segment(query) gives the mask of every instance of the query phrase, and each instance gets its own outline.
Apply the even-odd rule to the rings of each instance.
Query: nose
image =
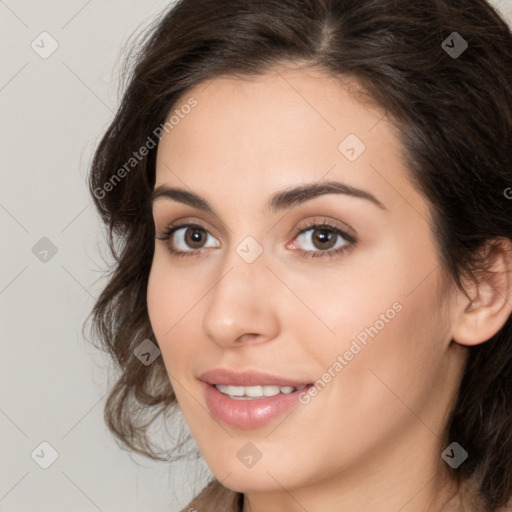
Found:
[[[207,309],[203,318],[202,327],[207,337],[217,345],[223,348],[234,348],[248,343],[255,344],[263,343],[273,339],[278,336],[280,325],[279,321],[278,292],[277,287],[280,283],[266,266],[263,254],[255,261],[248,263],[243,260],[233,250],[233,255],[226,261],[222,272],[208,295]]]

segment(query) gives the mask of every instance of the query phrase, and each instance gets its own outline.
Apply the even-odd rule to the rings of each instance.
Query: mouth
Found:
[[[306,381],[300,381],[286,377],[253,371],[237,372],[223,368],[219,368],[205,372],[199,376],[202,386],[207,407],[213,416],[218,420],[227,425],[245,429],[254,429],[264,426],[281,417],[299,404],[299,395],[314,384]]]

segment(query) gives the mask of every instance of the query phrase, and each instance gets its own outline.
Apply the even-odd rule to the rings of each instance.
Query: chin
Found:
[[[296,487],[301,484],[300,480],[308,475],[297,474],[297,465],[284,464],[279,464],[279,454],[275,457],[269,457],[266,461],[264,456],[251,467],[246,467],[236,456],[227,460],[213,457],[213,459],[204,458],[212,474],[226,487],[232,490],[243,493],[259,492],[266,493],[276,491],[282,491],[282,487],[288,489]]]
[[[290,488],[290,482],[285,482],[281,483],[281,480],[272,478],[265,470],[261,474],[254,473],[250,470],[242,473],[233,471],[227,478],[225,472],[223,475],[217,474],[214,476],[226,487],[234,491],[242,493],[265,493],[282,491],[282,486],[288,489]],[[273,471],[269,472],[273,475]]]

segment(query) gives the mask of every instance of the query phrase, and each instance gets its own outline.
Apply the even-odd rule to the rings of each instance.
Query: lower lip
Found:
[[[214,385],[209,384],[202,382],[208,407],[215,418],[228,425],[241,428],[250,429],[258,428],[267,424],[283,415],[299,403],[298,398],[299,394],[307,390],[309,386],[300,390],[287,394],[280,394],[269,397],[256,398],[251,400],[241,400],[233,399],[217,390]]]

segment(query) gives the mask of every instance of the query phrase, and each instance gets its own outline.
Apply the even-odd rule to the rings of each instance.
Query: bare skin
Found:
[[[505,322],[511,312],[510,276],[505,270],[502,288],[467,286],[474,305],[442,273],[431,229],[428,205],[409,180],[399,156],[400,146],[393,128],[381,111],[359,103],[340,82],[316,70],[282,68],[254,79],[219,78],[191,89],[183,98],[195,97],[198,105],[161,139],[158,150],[156,184],[193,191],[209,202],[216,215],[162,196],[154,202],[153,212],[157,237],[173,222],[200,224],[203,242],[191,245],[190,229],[183,228],[167,241],[157,240],[148,287],[148,312],[173,387],[188,425],[212,473],[228,488],[245,493],[244,512],[302,511],[415,512],[449,510],[447,502],[456,503],[458,495],[440,453],[451,443],[441,439],[453,397],[458,389],[469,346],[487,341]],[[261,371],[313,383],[331,368],[331,380],[307,404],[294,407],[289,415],[255,430],[225,425],[210,414],[198,376],[213,367]],[[288,187],[339,181],[373,195],[383,207],[368,199],[337,193],[322,194],[274,213],[264,208],[271,195]],[[368,327],[383,325],[354,356],[347,355],[341,371],[332,369],[338,356],[350,351],[352,341]],[[338,146],[350,134],[355,134],[367,148],[352,162]],[[250,235],[263,251],[253,262],[247,263],[235,249]],[[354,244],[331,231],[331,246],[317,237],[323,228],[308,228],[326,221],[353,236]],[[257,464],[247,468],[236,455],[248,441],[256,445],[262,456]],[[168,249],[190,252],[185,258],[173,255]],[[341,246],[347,249],[328,257]],[[503,270],[505,257],[496,263]]]

